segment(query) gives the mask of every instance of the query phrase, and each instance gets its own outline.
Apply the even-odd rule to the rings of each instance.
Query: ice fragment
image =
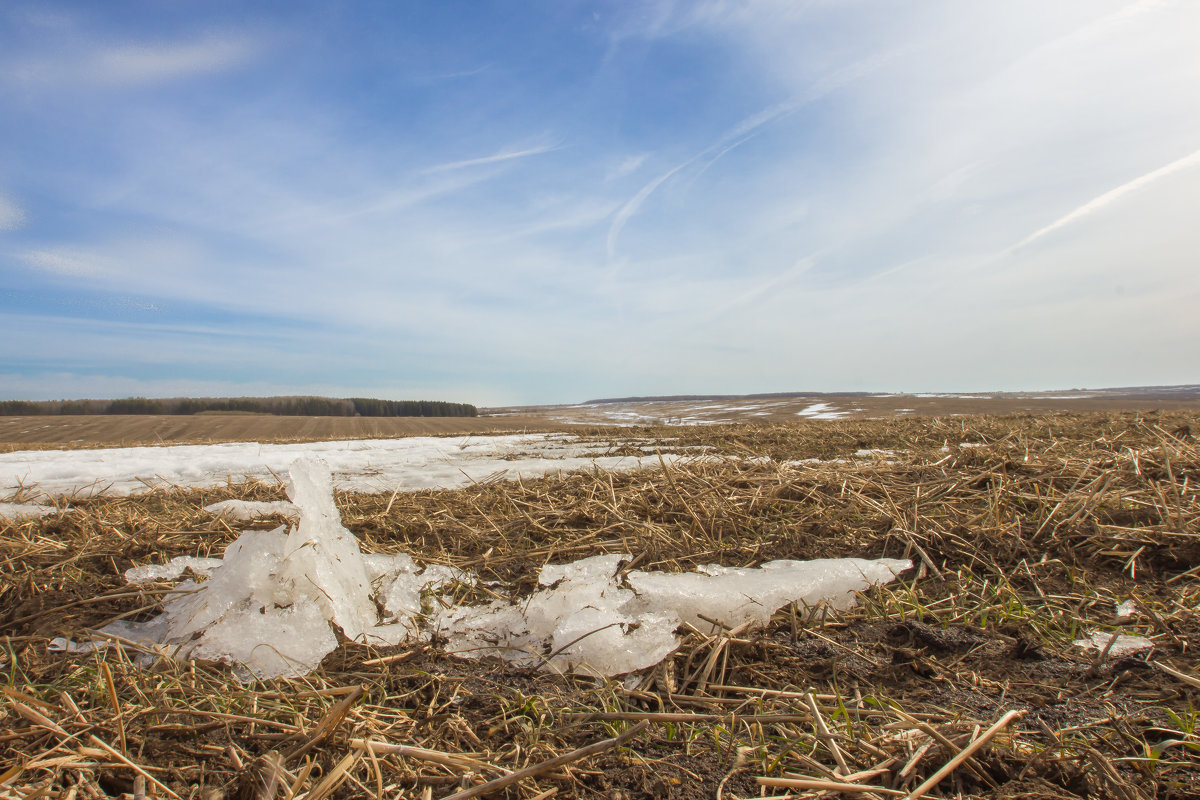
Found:
[[[808,562],[774,561],[755,569],[706,566],[705,574],[632,572],[626,578],[629,589],[619,583],[618,568],[627,555],[605,555],[560,565],[544,566],[538,580],[546,588],[517,603],[496,601],[484,606],[445,608],[434,622],[448,640],[448,649],[465,657],[497,656],[524,665],[537,665],[604,676],[630,672],[657,664],[679,645],[674,631],[684,622],[707,627],[702,615],[733,628],[743,624],[765,624],[773,613],[790,602],[827,603],[843,609],[852,603],[855,592],[892,579],[912,563],[898,560],[829,559]]]
[[[1126,622],[1132,620],[1138,611],[1138,606],[1135,600],[1129,599],[1117,605],[1114,616],[1118,622]]]
[[[246,531],[227,548],[221,561],[186,557],[130,570],[130,580],[181,576],[186,569],[211,575],[205,583],[181,582],[159,616],[147,622],[117,622],[100,632],[181,657],[229,662],[242,679],[305,675],[337,646],[336,627],[349,638],[374,645],[391,645],[436,631],[445,637],[450,651],[465,657],[496,655],[519,664],[605,676],[627,673],[655,665],[677,648],[676,630],[684,623],[704,627],[706,617],[730,628],[767,622],[776,609],[792,602],[849,606],[856,592],[892,578],[911,563],[897,560],[831,559],[806,562],[773,560],[756,569],[710,565],[695,573],[632,572],[622,577],[621,568],[629,555],[603,555],[541,568],[538,590],[528,597],[473,606],[437,606],[426,617],[422,594],[455,582],[472,583],[473,576],[446,565],[421,566],[406,554],[363,555],[354,536],[342,526],[333,496],[331,471],[321,462],[299,461],[292,465],[289,493],[299,512],[299,522],[289,531]],[[55,641],[54,646],[70,651],[72,643]]]
[[[185,571],[190,569],[196,575],[207,577],[212,571],[223,563],[221,559],[186,556],[172,558],[167,564],[158,565],[154,564],[135,567],[126,570],[124,577],[128,583],[137,584],[159,581],[175,580],[181,577]]]
[[[229,520],[246,521],[278,514],[291,518],[298,518],[299,510],[295,504],[289,501],[249,501],[232,499],[215,503],[205,506],[204,510]]]
[[[674,614],[682,621],[704,629],[711,627],[702,617],[716,620],[731,629],[747,623],[765,625],[776,610],[793,602],[817,605],[823,602],[837,608],[846,608],[853,604],[855,594],[874,584],[890,581],[900,572],[910,567],[911,562],[893,559],[874,560],[844,558],[807,561],[784,560],[768,562],[756,569],[705,567],[706,574],[682,573],[631,572],[626,580],[638,596],[640,609]]]
[[[1107,646],[1109,656],[1118,657],[1132,654],[1152,649],[1155,643],[1144,637],[1105,632],[1096,630],[1089,633],[1087,638],[1076,640],[1073,644],[1078,647],[1103,651]],[[1114,640],[1111,647],[1109,647],[1110,640]]]

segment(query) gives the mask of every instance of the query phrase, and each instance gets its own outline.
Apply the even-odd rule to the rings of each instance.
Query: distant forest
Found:
[[[364,398],[335,398],[297,396],[257,398],[176,398],[158,399],[137,397],[112,400],[0,401],[0,416],[106,415],[191,415],[201,413],[255,413],[286,416],[445,417],[476,417],[478,412],[474,405],[439,401],[398,401]]]

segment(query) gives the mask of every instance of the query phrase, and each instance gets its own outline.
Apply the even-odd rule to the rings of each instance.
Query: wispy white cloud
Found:
[[[195,76],[215,74],[241,68],[262,54],[265,48],[264,42],[242,34],[222,34],[175,41],[135,41],[119,43],[89,42],[51,59],[36,53],[14,56],[4,67],[11,78],[27,85],[70,85],[117,88],[152,85]]]
[[[666,173],[649,182],[623,206],[614,219],[607,240],[607,251],[610,259],[614,257],[617,238],[628,222],[637,212],[649,196],[668,179],[695,163],[700,162],[700,167],[689,179],[693,185],[720,159],[751,141],[769,126],[799,112],[807,106],[876,72],[909,48],[904,47],[873,54],[829,71],[811,83],[799,87],[793,97],[765,108],[741,120],[700,152]]]
[[[495,65],[488,63],[477,67],[446,72],[442,72],[418,76],[414,76],[414,80],[419,80],[432,82],[453,80],[471,77],[485,73],[493,69]]]
[[[681,171],[706,157],[711,156],[701,169],[701,173],[724,155],[748,141],[762,127],[795,110],[798,106],[792,103],[783,103],[765,109],[742,120],[711,145],[647,183],[619,209],[610,226],[606,242],[606,250],[610,260],[615,257],[617,241],[626,225],[658,187]]]
[[[34,250],[19,254],[18,258],[35,270],[61,277],[75,278],[92,277],[101,277],[111,272],[111,266],[105,263],[105,259],[94,254],[65,248]]]
[[[26,211],[13,200],[3,194],[0,194],[0,231],[16,231],[25,225],[27,218]]]
[[[789,268],[758,283],[718,309],[712,317],[722,316],[736,309],[751,305],[765,296],[770,292],[786,285],[797,278],[811,271],[819,262],[819,254],[811,254],[800,259]]]
[[[216,36],[186,42],[127,45],[101,50],[92,57],[96,80],[112,84],[153,83],[193,75],[220,72],[241,66],[253,57],[257,50],[256,44],[244,37],[226,37]]]
[[[94,374],[58,371],[29,374],[13,373],[0,373],[0,383],[6,387],[6,399],[45,400],[67,398],[86,398],[111,399],[135,396],[146,397],[202,397],[269,396],[282,393],[301,394],[311,392],[308,387],[279,385],[268,381],[244,382],[179,378],[165,379],[141,379],[128,376],[114,370],[109,374]]]
[[[696,156],[679,164],[646,184],[617,211],[610,226],[606,241],[607,258],[612,259],[615,255],[618,237],[628,222],[638,211],[646,200],[659,186],[696,160]]]
[[[606,182],[620,179],[637,171],[646,161],[648,157],[648,153],[641,153],[639,154],[627,156],[612,164],[606,169],[605,178]]]
[[[456,170],[469,167],[487,165],[539,155],[561,149],[561,145],[544,145],[525,149],[502,151],[492,155],[444,163],[427,168],[423,171],[427,174]]]
[[[1050,234],[1076,222],[1159,180],[1172,174],[1200,164],[1200,149],[1190,154],[1120,185],[1092,199],[1030,235],[1015,246],[1014,250],[1022,248]]]

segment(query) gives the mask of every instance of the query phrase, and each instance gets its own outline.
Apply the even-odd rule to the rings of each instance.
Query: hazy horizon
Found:
[[[828,396],[859,396],[892,397],[901,396],[950,397],[974,395],[1008,395],[1103,392],[1168,392],[1182,390],[1189,392],[1200,392],[1200,383],[1136,386],[1059,387],[1040,389],[999,389],[968,391],[962,390],[946,390],[934,391],[919,389],[887,391],[881,390],[789,390],[766,392],[716,393],[677,393],[658,395],[609,395],[580,398],[552,403],[527,403],[493,404],[472,403],[470,399],[458,398],[448,402],[472,404],[480,409],[512,407],[532,407],[597,403],[647,401],[681,401],[688,400],[798,398]],[[309,396],[336,399],[342,396],[300,394],[296,395],[221,395],[208,396],[161,395],[70,397],[0,397],[0,401],[25,401],[42,403],[121,400],[144,397],[151,400],[252,399],[265,399]],[[401,401],[445,401],[445,398],[427,397],[387,397],[378,399]]]

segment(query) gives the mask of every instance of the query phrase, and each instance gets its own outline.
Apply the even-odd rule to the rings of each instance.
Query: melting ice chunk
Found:
[[[316,603],[328,619],[341,628],[349,639],[359,640],[367,630],[378,624],[378,615],[371,597],[370,582],[357,541],[351,533],[341,525],[339,513],[334,502],[331,473],[323,462],[307,462],[302,469],[292,469],[288,492],[292,500],[302,511],[299,523],[288,536],[279,572],[279,580],[294,602]]]
[[[1102,651],[1107,647],[1109,656],[1120,657],[1152,649],[1154,645],[1153,641],[1143,637],[1097,631],[1090,632],[1087,638],[1074,641],[1073,645],[1086,649],[1093,649]],[[1112,647],[1108,646],[1112,640]]]
[[[448,650],[469,659],[491,655],[520,664],[601,675],[621,674],[657,664],[679,645],[674,633],[679,619],[669,614],[639,614],[633,609],[637,599],[632,591],[617,584],[616,572],[621,561],[630,559],[626,554],[589,557],[569,564],[544,566],[540,573],[539,584],[548,587],[519,602],[497,601],[478,607],[456,607],[443,610],[433,622],[448,639]]]
[[[189,568],[195,575],[207,577],[213,570],[222,565],[222,559],[187,556],[180,556],[172,559],[165,564],[160,565],[154,564],[135,567],[126,570],[124,577],[128,583],[137,584],[159,581],[175,580],[181,577]]]
[[[169,646],[176,657],[220,661],[233,665],[241,678],[299,677],[312,671],[337,644],[334,626],[348,638],[376,645],[393,645],[413,635],[422,590],[471,577],[449,567],[434,565],[421,570],[408,554],[363,556],[353,535],[343,527],[334,501],[330,471],[323,462],[299,461],[292,466],[289,494],[301,518],[291,530],[247,531],[227,547],[222,560],[182,557],[165,564],[131,568],[126,578],[134,582],[181,577],[187,568],[210,579],[201,585],[186,580],[163,606],[163,614],[147,623],[117,623],[101,631],[115,637]],[[376,601],[381,599],[386,615],[382,625]]]
[[[286,517],[295,518],[300,514],[296,505],[289,501],[249,501],[232,499],[215,503],[205,506],[204,510],[229,520],[246,521],[279,514]]]
[[[548,587],[515,604],[499,600],[482,607],[458,607],[444,610],[434,622],[448,639],[448,649],[467,658],[494,655],[519,663],[605,676],[630,672],[657,664],[679,645],[674,631],[684,622],[707,627],[702,615],[733,628],[746,623],[765,625],[775,611],[792,602],[827,603],[840,608],[849,607],[856,593],[876,583],[889,581],[912,563],[898,560],[831,559],[806,562],[774,560],[757,569],[708,566],[705,574],[683,573],[630,572],[623,587],[618,579],[618,566],[627,554],[592,557],[568,564],[545,566],[540,573],[539,584]]]
[[[1129,599],[1116,606],[1114,615],[1117,622],[1127,622],[1132,620],[1138,613],[1138,604],[1134,599]]]
[[[456,582],[471,583],[474,577],[444,564],[421,567],[407,554],[363,555],[354,536],[342,526],[333,496],[330,469],[322,462],[301,460],[292,465],[289,495],[299,511],[299,521],[291,530],[247,531],[228,546],[221,561],[186,557],[130,570],[130,580],[181,577],[185,570],[211,575],[206,582],[183,581],[155,619],[142,623],[116,622],[101,632],[181,657],[231,663],[241,679],[301,676],[311,671],[337,646],[336,627],[348,638],[376,645],[396,644],[418,634],[423,622],[446,637],[451,651],[466,658],[493,654],[517,663],[608,676],[654,666],[678,647],[676,629],[684,622],[702,626],[706,616],[732,628],[745,624],[765,624],[776,610],[792,601],[848,607],[857,591],[890,579],[911,564],[895,560],[832,559],[807,562],[773,561],[755,569],[709,566],[700,573],[672,574],[633,571],[622,579],[619,568],[628,555],[603,555],[542,568],[539,577],[540,590],[518,601],[497,601],[481,606],[449,605],[425,618],[421,593]]]
[[[298,676],[311,672],[338,644],[331,623],[352,639],[366,640],[368,633],[375,634],[379,621],[371,593],[367,566],[353,536],[342,526],[333,498],[329,468],[317,461],[299,461],[292,466],[289,494],[300,512],[300,522],[290,531],[246,531],[228,546],[220,563],[211,569],[211,578],[201,585],[186,581],[177,588],[181,592],[163,604],[163,614],[154,620],[118,630],[111,626],[101,632],[125,638],[147,638],[173,648],[176,657],[220,661],[234,665],[240,678]],[[388,630],[384,636],[373,635],[373,641],[391,643],[404,633]],[[163,568],[143,568],[133,576],[160,573]]]
[[[779,560],[765,563],[759,568],[722,568],[711,565],[705,568],[706,574],[688,573],[630,572],[627,582],[637,594],[642,610],[675,614],[679,619],[702,629],[711,627],[702,617],[717,621],[731,629],[747,623],[765,625],[776,611],[794,601],[814,606],[823,603],[842,610],[853,604],[855,594],[874,584],[887,582],[912,565],[908,560],[840,558],[805,561]]]

